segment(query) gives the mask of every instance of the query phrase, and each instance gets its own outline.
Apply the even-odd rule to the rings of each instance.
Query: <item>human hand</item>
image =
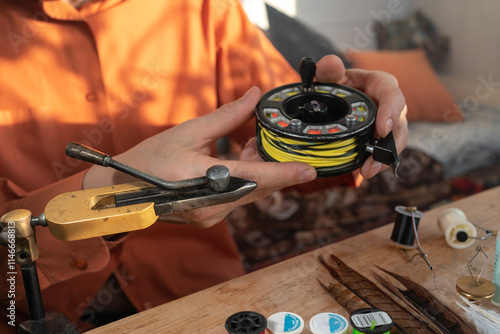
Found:
[[[336,83],[352,87],[365,93],[373,99],[378,108],[375,124],[375,136],[381,138],[393,131],[397,149],[400,153],[406,145],[408,135],[405,100],[398,86],[398,83],[395,77],[388,73],[380,71],[371,71],[359,69],[351,69],[345,70],[342,62],[337,56],[329,55],[317,62],[316,67],[316,77],[318,81],[326,83]],[[360,169],[362,175],[366,178],[372,177],[384,169],[388,167],[379,162],[373,160],[371,154]]]
[[[316,177],[316,170],[307,164],[295,162],[276,163],[263,161],[255,149],[254,141],[250,141],[242,152],[239,161],[221,160],[210,156],[212,144],[218,139],[236,130],[251,119],[256,105],[261,97],[261,91],[255,87],[247,92],[244,97],[224,106],[205,116],[190,120],[145,140],[125,153],[115,156],[115,160],[169,181],[173,181],[203,176],[208,168],[214,165],[224,165],[228,167],[232,176],[248,179],[257,182],[257,189],[236,202],[224,204],[182,212],[162,217],[162,220],[189,223],[202,227],[209,227],[221,221],[230,211],[239,206],[261,199],[282,188],[310,181]],[[83,183],[83,189],[92,188],[134,181],[131,177],[114,170],[98,166],[94,166],[86,172]]]

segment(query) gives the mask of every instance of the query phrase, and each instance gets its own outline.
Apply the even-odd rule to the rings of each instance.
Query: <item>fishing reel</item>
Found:
[[[329,177],[349,173],[361,167],[371,153],[375,160],[392,167],[393,172],[397,177],[397,168],[400,163],[392,131],[386,138],[374,139],[374,128],[377,111],[375,103],[365,94],[353,88],[341,85],[313,82],[316,69],[315,61],[310,58],[303,58],[299,66],[302,82],[280,86],[264,94],[255,110],[257,130],[256,134],[258,151],[262,158],[267,161],[283,162],[288,161],[305,162],[316,168],[318,177]]]

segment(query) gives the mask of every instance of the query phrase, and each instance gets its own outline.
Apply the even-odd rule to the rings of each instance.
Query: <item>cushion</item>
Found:
[[[461,109],[457,105],[448,91],[440,81],[426,57],[425,52],[420,49],[412,49],[410,50],[388,51],[348,51],[348,58],[354,67],[371,70],[381,70],[390,73],[396,77],[405,98],[408,109],[407,117],[409,121],[452,122],[461,121],[464,119]]]
[[[268,38],[276,48],[285,58],[290,64],[294,68],[298,71],[300,60],[304,57],[310,57],[318,61],[325,55],[333,54],[339,56],[347,69],[350,65],[341,52],[334,47],[330,41],[326,37],[299,21],[284,14],[273,7],[266,4],[269,23],[269,29],[266,33]]]
[[[395,50],[421,48],[425,50],[428,60],[436,67],[448,57],[450,40],[447,36],[441,36],[438,32],[433,22],[425,15],[421,11],[417,11],[404,20],[393,20],[387,23],[378,23],[377,32],[378,49],[385,50],[383,49]]]

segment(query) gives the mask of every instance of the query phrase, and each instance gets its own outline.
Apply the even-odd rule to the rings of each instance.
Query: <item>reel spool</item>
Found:
[[[300,63],[301,83],[294,83],[278,87],[264,94],[255,110],[257,130],[256,138],[259,153],[264,160],[279,162],[290,161],[305,162],[316,168],[318,176],[327,177],[345,174],[360,168],[371,152],[375,160],[391,166],[396,176],[399,160],[392,132],[386,137],[378,140],[374,139],[374,127],[377,111],[375,104],[367,95],[355,89],[343,85],[313,82],[316,66],[312,58],[303,58]]]

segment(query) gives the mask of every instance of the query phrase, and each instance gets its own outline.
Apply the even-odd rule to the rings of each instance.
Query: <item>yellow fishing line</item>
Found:
[[[264,128],[259,123],[259,130],[261,145],[265,152],[273,159],[280,162],[290,161],[307,163],[316,168],[341,166],[353,162],[356,158],[358,154],[358,138],[353,138],[331,142],[308,142],[281,137],[277,134],[270,131]]]

